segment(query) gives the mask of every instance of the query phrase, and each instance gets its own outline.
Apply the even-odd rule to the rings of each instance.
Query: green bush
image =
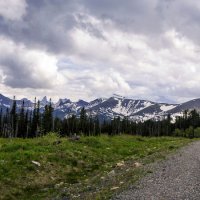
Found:
[[[194,132],[194,136],[195,138],[199,138],[200,136],[200,127],[199,127],[195,129]]]
[[[60,136],[58,133],[53,132],[49,132],[49,133],[43,136],[43,139],[51,140],[55,140],[61,137]]]
[[[189,128],[185,130],[185,136],[189,138],[193,138],[194,136],[194,129],[191,125]]]
[[[179,129],[175,129],[174,134],[174,136],[181,137],[183,136],[183,131],[182,131]]]

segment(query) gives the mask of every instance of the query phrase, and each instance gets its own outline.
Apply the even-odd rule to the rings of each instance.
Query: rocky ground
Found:
[[[199,200],[200,198],[200,141],[196,141],[198,142],[194,142],[188,146],[181,149],[175,155],[171,155],[168,159],[159,163],[151,165],[148,170],[153,172],[146,176],[137,183],[132,186],[126,191],[112,198],[114,200],[167,200]]]

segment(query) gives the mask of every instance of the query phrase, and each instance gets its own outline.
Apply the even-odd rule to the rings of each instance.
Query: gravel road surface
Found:
[[[155,165],[152,173],[145,177],[135,185],[130,187],[130,189],[117,196],[112,199],[115,200],[200,200],[200,141],[196,141],[198,142],[194,142],[188,146],[181,149],[176,154],[171,156],[166,160],[160,163]]]

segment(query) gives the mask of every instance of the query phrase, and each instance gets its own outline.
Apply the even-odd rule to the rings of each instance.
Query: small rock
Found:
[[[115,187],[111,188],[111,190],[116,190],[120,188],[118,187]]]
[[[44,188],[40,190],[44,191],[45,191],[45,192],[49,190],[49,188]]]
[[[80,195],[74,195],[71,197],[76,198],[80,197]]]
[[[62,193],[66,193],[68,190],[67,186],[66,188],[65,186],[62,191]]]
[[[42,165],[40,163],[36,161],[33,161],[31,162],[39,167]]]
[[[125,165],[124,161],[122,161],[116,164],[117,167],[121,167]]]
[[[80,136],[75,135],[71,137],[70,140],[73,141],[79,141],[80,140]]]
[[[64,185],[64,182],[60,182],[60,183],[55,185],[55,189],[57,189]]]
[[[142,164],[138,162],[135,162],[134,164],[134,168],[135,166],[137,168],[142,166]]]
[[[113,170],[109,172],[108,175],[110,177],[115,176],[115,171]]]

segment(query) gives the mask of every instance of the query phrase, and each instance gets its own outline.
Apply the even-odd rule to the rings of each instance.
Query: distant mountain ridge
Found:
[[[135,100],[130,98],[126,98],[119,95],[114,95],[109,98],[99,98],[89,102],[81,100],[74,102],[69,99],[59,99],[58,103],[53,103],[54,111],[54,116],[61,118],[66,118],[72,115],[79,116],[80,112],[83,107],[86,109],[88,115],[90,115],[94,117],[98,116],[101,120],[105,119],[106,120],[110,120],[116,117],[127,117],[135,121],[145,121],[149,119],[161,119],[171,113],[172,118],[182,115],[182,112],[186,110],[196,109],[196,110],[200,111],[200,99],[196,99],[180,104],[159,103],[146,100]],[[0,95],[0,107],[4,111],[12,106],[13,100],[1,94]],[[17,107],[20,108],[24,100],[25,103],[25,108],[31,110],[34,108],[34,103],[26,98],[21,99],[17,101]],[[45,105],[49,104],[49,101],[46,96],[40,101],[41,111],[44,110]]]

